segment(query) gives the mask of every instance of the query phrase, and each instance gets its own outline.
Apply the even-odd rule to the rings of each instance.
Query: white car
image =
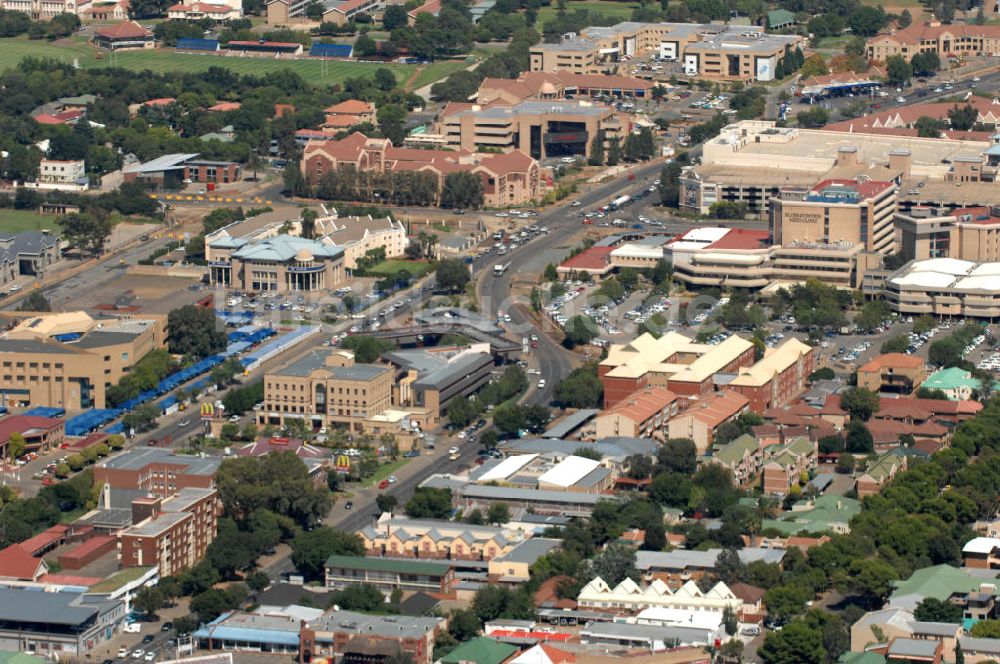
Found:
[[[451,455],[458,454],[460,453],[460,449],[456,446],[449,448],[448,452],[450,456]]]
[[[906,102],[906,100],[904,97],[900,96],[896,98],[896,102],[902,104]]]
[[[117,657],[120,658],[124,658],[128,656],[129,652],[127,648],[126,647],[122,647],[118,649],[117,653]]]
[[[546,380],[543,378],[538,381],[538,389],[544,389],[546,385]]]
[[[578,199],[577,201],[573,201],[571,204],[571,207],[578,207],[582,205],[582,204]]]
[[[151,651],[145,654],[144,659],[147,662],[151,662],[155,661],[156,657],[156,653]]]
[[[465,431],[460,431],[457,435],[458,438],[461,439],[465,439],[466,435]]]
[[[132,652],[132,659],[142,659],[145,654],[144,650],[140,648]]]
[[[536,369],[530,369],[526,372],[530,375],[540,375],[540,371]]]
[[[13,293],[20,291],[22,287],[21,285],[16,284],[11,286],[8,290],[8,292]]]
[[[398,478],[394,475],[390,475],[387,479],[387,481],[391,484],[395,484],[398,480]]]

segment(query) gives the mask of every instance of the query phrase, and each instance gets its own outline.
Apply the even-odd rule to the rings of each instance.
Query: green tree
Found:
[[[658,189],[661,205],[668,207],[674,208],[678,207],[680,190],[679,179],[682,173],[682,169],[678,158],[668,163],[661,169],[660,182]]]
[[[846,426],[845,447],[848,452],[859,454],[866,454],[872,452],[874,448],[874,442],[871,433],[862,421],[853,419],[848,422]]]
[[[904,29],[908,27],[912,24],[912,14],[908,9],[904,9],[901,13],[897,22],[897,24],[900,29]]]
[[[811,128],[816,129],[825,126],[829,120],[829,112],[824,108],[819,105],[811,109],[803,111],[799,111],[796,115],[796,119],[799,125],[804,128]]]
[[[901,334],[891,337],[882,344],[879,351],[884,354],[889,353],[904,353],[908,348],[910,343],[908,337]]]
[[[505,503],[499,502],[491,505],[487,513],[486,519],[489,524],[500,525],[507,523],[510,519],[510,511],[508,506]]]
[[[565,327],[564,345],[569,348],[579,345],[585,345],[598,336],[596,323],[589,316],[583,315],[576,315],[568,320]]]
[[[291,559],[297,570],[308,580],[323,579],[325,562],[332,555],[364,556],[364,546],[357,535],[326,527],[321,527],[313,530],[300,532],[292,542],[292,548]]]
[[[722,624],[727,635],[733,636],[737,633],[738,627],[738,620],[736,614],[728,604],[724,609],[722,619]]]
[[[435,271],[435,275],[438,289],[447,292],[459,292],[463,291],[470,278],[468,266],[462,261],[458,259],[447,259],[440,262]]]
[[[768,633],[763,644],[758,651],[758,655],[765,664],[824,664],[826,660],[826,653],[823,647],[822,634],[820,630],[813,628],[800,621],[795,621],[785,626],[781,631]]]
[[[148,616],[155,618],[157,611],[164,607],[165,603],[165,598],[161,590],[155,586],[144,586],[138,592],[133,600],[133,607],[140,612]]]
[[[654,521],[646,526],[642,546],[642,550],[662,551],[666,544],[666,531],[662,521]]]
[[[914,610],[914,616],[918,621],[931,622],[956,623],[961,623],[963,618],[962,608],[947,601],[943,601],[933,597],[927,597],[918,604]]]
[[[567,377],[556,385],[554,392],[554,398],[556,402],[565,407],[582,408],[592,408],[598,406],[603,394],[603,385],[597,375],[596,365],[590,364],[573,370]]]
[[[37,312],[47,312],[51,311],[51,305],[45,296],[40,291],[33,291],[24,299],[18,309],[18,311]]]
[[[27,443],[20,431],[11,433],[7,443],[7,449],[8,457],[12,462],[24,455],[27,449]]]
[[[355,361],[359,363],[369,364],[377,361],[383,353],[389,352],[395,348],[395,344],[390,341],[366,335],[350,335],[340,342],[341,347],[353,351],[355,355]]]
[[[932,51],[926,51],[914,55],[910,61],[914,76],[934,76],[940,68],[941,64],[940,59],[937,53]]]
[[[591,562],[590,570],[593,575],[601,578],[613,588],[626,578],[630,578],[634,581],[638,581],[639,573],[635,566],[636,556],[634,549],[620,544],[609,544],[601,554]]]
[[[887,57],[886,62],[887,81],[892,85],[899,86],[907,83],[914,73],[911,65],[904,57],[897,55]]]
[[[171,353],[196,358],[203,358],[224,350],[228,342],[227,335],[221,328],[213,309],[186,305],[168,312],[168,346]]]
[[[441,194],[440,207],[447,208],[478,209],[482,207],[484,200],[483,181],[477,174],[465,171],[450,173],[446,176]]]
[[[392,32],[398,28],[402,28],[406,26],[408,22],[407,12],[402,5],[390,5],[385,10],[383,14],[383,26],[386,32]]]
[[[416,519],[447,519],[453,511],[451,489],[443,489],[418,487],[405,505],[406,514],[410,517]]]
[[[849,414],[851,418],[863,421],[868,421],[874,413],[878,411],[880,402],[878,394],[864,388],[851,388],[842,393],[840,401],[841,408]]]
[[[587,163],[591,166],[600,166],[604,165],[605,159],[605,149],[604,145],[606,138],[605,134],[603,130],[599,130],[594,137],[591,143]]]
[[[368,35],[362,34],[355,41],[353,49],[353,55],[358,58],[367,58],[376,54],[378,49],[375,40]]]
[[[106,239],[110,235],[112,228],[110,217],[106,214],[99,215],[84,213],[74,213],[65,215],[58,220],[62,231],[62,237],[83,253],[88,253],[96,255],[102,252]]]
[[[987,620],[981,620],[971,627],[969,631],[970,635],[974,637],[995,639],[1000,638],[1000,620],[992,619]]]
[[[978,110],[969,104],[962,107],[955,106],[948,111],[948,116],[951,127],[956,130],[963,131],[972,130],[975,126],[979,116]]]
[[[856,464],[854,456],[848,452],[843,452],[838,455],[835,469],[837,473],[844,474],[850,474],[854,472]]]
[[[259,593],[266,589],[270,584],[270,579],[267,574],[259,570],[253,571],[246,578],[246,583],[251,590]]]

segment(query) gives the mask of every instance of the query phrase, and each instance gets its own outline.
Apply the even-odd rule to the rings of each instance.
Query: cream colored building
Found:
[[[893,222],[897,207],[897,186],[891,181],[875,181],[861,177],[855,180],[827,179],[808,189],[786,189],[770,201],[770,228],[775,244],[808,243],[844,243],[861,246],[865,251],[883,254],[895,253],[897,247]]]
[[[783,189],[810,189],[818,182],[826,180],[856,180],[860,177],[875,181],[902,182],[901,189],[908,191],[919,183],[927,184],[920,193],[951,207],[988,204],[987,198],[995,202],[990,185],[979,182],[957,187],[950,182],[964,176],[955,171],[956,165],[975,161],[986,167],[991,144],[987,141],[934,139],[871,133],[778,127],[771,121],[747,120],[724,127],[720,134],[703,145],[702,163],[686,169],[680,178],[680,208],[708,215],[713,202],[744,202],[751,213],[767,215],[772,197],[777,198]]]
[[[409,242],[405,226],[389,217],[374,219],[370,217],[351,217],[340,219],[332,219],[326,227],[325,238],[344,250],[344,268],[351,271],[356,268],[358,259],[363,258],[368,251],[383,248],[386,258],[395,258],[403,255]]]
[[[867,40],[867,59],[883,62],[890,56],[898,55],[909,61],[915,54],[927,52],[935,53],[943,60],[952,54],[1000,56],[1000,26],[988,25],[955,24],[943,25],[938,21],[930,21],[886,34],[877,35]]]
[[[978,262],[1000,262],[1000,206],[988,208],[969,208],[952,211],[928,207],[913,208],[908,213],[898,212],[895,222],[899,238],[900,252],[908,260],[925,260],[931,258],[955,258]]]
[[[965,317],[994,319],[1000,317],[1000,262],[979,263],[953,258],[933,258],[925,260],[911,262],[885,279],[880,293],[893,310],[906,315],[919,315],[926,314],[944,317]]]
[[[211,283],[247,291],[284,293],[295,292],[323,292],[334,288],[344,280],[344,250],[330,242],[324,242],[282,234],[259,240],[228,237],[220,238],[207,243],[206,255]]]
[[[720,580],[707,592],[702,591],[693,580],[688,581],[676,590],[672,591],[662,579],[654,579],[645,589],[627,577],[612,589],[601,577],[596,577],[581,589],[577,601],[581,608],[630,610],[631,611],[654,607],[682,609],[689,611],[702,611],[721,612],[728,608],[736,612],[742,607],[742,601]]]
[[[449,103],[436,118],[433,133],[444,138],[446,147],[472,152],[485,148],[507,151],[518,150],[535,159],[570,154],[589,156],[592,142],[599,132],[604,132],[606,150],[614,142],[622,143],[630,129],[628,121],[622,114],[609,107],[584,100],[527,100],[511,105],[496,101],[488,105]]]
[[[466,524],[459,522],[420,520],[403,517],[379,518],[375,525],[365,527],[358,532],[367,554],[373,556],[408,557],[427,559],[490,560],[507,553],[524,539],[523,533],[496,526]]]
[[[145,315],[140,317],[103,320],[96,320],[81,311],[62,313],[4,313],[15,326],[0,335],[0,392],[7,407],[45,406],[76,410],[107,407],[106,398],[107,389],[118,382],[143,357],[152,350],[166,346],[166,316]]]
[[[353,352],[338,349],[313,351],[287,367],[264,376],[264,404],[256,412],[257,424],[281,426],[289,419],[304,420],[311,430],[340,424],[358,432],[366,430],[368,420],[390,410],[393,384],[393,370],[387,365],[355,364]]]
[[[681,61],[686,75],[718,80],[769,81],[774,79],[778,60],[803,42],[802,38],[795,35],[771,35],[756,26],[729,26],[710,24],[689,24],[624,22],[610,27],[589,27],[576,34],[565,34],[558,43],[540,43],[530,49],[530,71],[569,71],[580,74],[612,74],[631,59],[654,54],[664,59]]]

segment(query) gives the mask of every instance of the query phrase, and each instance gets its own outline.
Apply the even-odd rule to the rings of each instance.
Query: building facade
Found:
[[[987,25],[956,24],[944,25],[937,21],[930,21],[916,25],[887,34],[880,34],[867,40],[867,59],[883,62],[890,56],[898,55],[909,61],[915,54],[927,52],[935,53],[943,60],[952,54],[961,55],[1000,55],[1000,27]]]
[[[204,556],[206,550],[218,532],[218,517],[223,509],[216,489],[196,488],[187,487],[166,499],[159,497],[139,498],[132,502],[133,525],[122,532],[120,536],[121,562],[123,567],[158,566],[160,576],[173,576],[191,567]]]
[[[9,406],[49,406],[74,410],[106,407],[106,390],[118,382],[143,357],[152,350],[166,346],[166,316],[151,316],[140,319],[116,319],[110,322],[96,320],[82,312],[27,315],[9,331],[0,334],[0,391]]]
[[[454,568],[449,563],[387,558],[359,557],[333,555],[327,560],[325,566],[325,588],[332,590],[362,583],[371,584],[386,592],[390,592],[395,589],[450,594],[455,582]]]
[[[221,462],[220,458],[175,455],[169,449],[154,447],[133,449],[101,461],[94,466],[94,480],[96,484],[103,484],[108,497],[112,490],[140,491],[153,497],[167,498],[187,488],[210,489],[214,487],[214,476]],[[110,498],[105,496],[105,503],[110,505]]]
[[[301,292],[322,292],[335,287],[344,280],[344,250],[328,242],[316,241],[283,234],[259,240],[225,237],[209,243],[207,255],[211,283],[247,291],[284,293]]]

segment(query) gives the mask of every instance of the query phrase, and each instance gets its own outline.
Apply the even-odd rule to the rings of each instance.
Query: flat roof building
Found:
[[[29,653],[60,653],[60,656],[84,657],[113,638],[126,614],[125,603],[119,600],[91,600],[82,592],[43,592],[36,588],[0,587],[0,649]]]
[[[329,557],[325,564],[325,587],[332,590],[362,583],[371,584],[388,593],[397,588],[403,591],[420,591],[451,594],[455,582],[454,567],[448,563],[398,558],[382,558],[346,556],[335,555]]]
[[[106,407],[106,391],[129,372],[134,365],[151,350],[166,347],[166,316],[149,315],[133,318],[95,319],[82,311],[61,313],[5,313],[13,327],[0,334],[0,393],[9,407],[46,406],[74,410]]]
[[[932,258],[954,258],[971,261],[1000,262],[1000,205],[987,207],[961,208],[952,210],[932,207],[915,207],[906,212],[897,212],[895,222],[902,256],[908,260],[924,260]]]
[[[416,664],[430,664],[433,660],[433,651],[437,635],[445,630],[446,618],[387,615],[370,615],[356,612],[333,609],[324,613],[321,617],[306,622],[301,631],[300,661],[308,661],[319,657],[332,659],[341,655],[345,661],[382,661],[395,654],[408,654]]]
[[[110,493],[114,490],[140,491],[144,493],[166,498],[186,488],[210,489],[214,487],[214,477],[221,463],[220,457],[203,457],[174,454],[172,450],[155,447],[136,447],[101,461],[94,466],[94,484],[104,484],[107,504],[111,502]]]
[[[880,291],[891,308],[901,314],[965,317],[993,319],[1000,317],[1000,262],[980,263],[952,258],[934,258],[908,263],[885,279]]]
[[[201,559],[218,532],[218,517],[223,509],[216,489],[185,487],[164,500],[160,497],[138,498],[132,502],[133,524],[119,535],[122,567],[144,567],[154,565],[158,567],[160,576],[173,576],[191,567]]]

